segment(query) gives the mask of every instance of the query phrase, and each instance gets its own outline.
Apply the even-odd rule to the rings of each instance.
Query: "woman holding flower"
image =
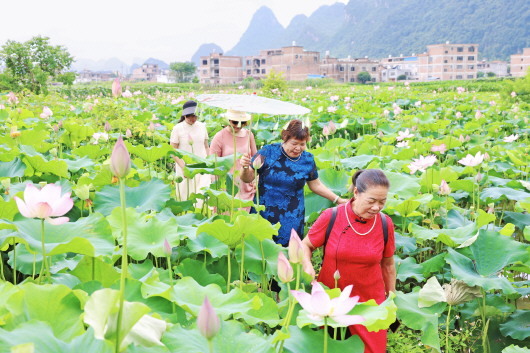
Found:
[[[389,188],[389,181],[381,170],[369,169],[356,172],[352,179],[354,197],[345,204],[324,211],[311,228],[302,243],[305,248],[304,270],[314,276],[315,272],[311,262],[311,254],[317,247],[324,247],[324,256],[318,280],[330,288],[337,286],[342,290],[353,284],[351,296],[359,296],[361,303],[373,299],[380,305],[391,292],[395,291],[396,273],[393,256],[395,250],[394,227],[390,218],[380,212],[385,204]],[[384,353],[386,349],[386,329],[370,333],[363,325],[353,325],[348,327],[351,334],[359,335],[365,345],[365,353]],[[334,211],[336,213],[328,238],[325,237]],[[385,240],[384,226],[386,226],[387,236]]]
[[[306,184],[315,193],[335,203],[342,203],[347,202],[324,185],[318,178],[318,173],[313,155],[305,150],[307,142],[310,138],[309,129],[299,120],[292,120],[281,134],[283,143],[277,143],[264,146],[251,160],[250,155],[243,155],[241,162],[243,169],[241,180],[245,182],[250,182],[254,180],[254,170],[251,161],[261,157],[263,164],[257,169],[257,173],[260,177],[258,182],[259,200],[260,204],[265,206],[265,210],[260,214],[272,223],[280,223],[280,229],[275,241],[284,246],[288,244],[292,228],[298,233],[303,235],[305,213],[304,200],[304,188]]]

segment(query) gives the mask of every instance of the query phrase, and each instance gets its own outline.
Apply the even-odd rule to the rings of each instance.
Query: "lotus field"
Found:
[[[321,181],[338,195],[351,197],[348,191],[354,171],[367,168],[383,169],[392,184],[385,210],[396,226],[397,293],[378,306],[374,301],[356,303],[349,295],[351,289],[325,289],[302,271],[296,248],[299,240],[293,235],[289,251],[271,240],[280,227],[242,209],[253,204],[236,198],[237,186],[232,183],[233,156],[202,159],[169,146],[169,133],[180,117],[182,103],[206,90],[140,85],[113,97],[110,87],[59,88],[47,96],[8,93],[0,94],[0,178],[1,182],[0,217],[0,352],[173,352],[363,352],[365,347],[357,335],[341,341],[336,336],[349,324],[359,322],[372,331],[399,325],[388,337],[389,352],[530,352],[530,179],[530,106],[515,93],[500,95],[503,82],[400,84],[375,86],[321,85],[291,87],[273,97],[311,108],[311,113],[300,118],[310,126],[312,138],[307,148],[315,157]],[[252,126],[258,147],[279,141],[281,128],[295,116],[253,115]],[[191,193],[188,200],[179,200],[177,189],[187,181],[174,177],[174,155],[185,159],[187,176],[212,174],[211,187]],[[199,120],[206,122],[210,138],[226,124],[219,109],[200,104]],[[306,190],[306,230],[331,202]],[[238,87],[208,93],[267,94]],[[272,279],[279,281],[280,293],[269,290]],[[318,269],[322,252],[316,251],[313,260]],[[329,336],[322,327],[329,326]]]

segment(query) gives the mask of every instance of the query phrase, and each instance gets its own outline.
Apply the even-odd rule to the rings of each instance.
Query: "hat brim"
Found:
[[[184,109],[183,108],[182,115],[183,116],[189,115],[191,114],[195,114],[197,106],[196,108],[196,106],[190,106],[192,107],[188,107]]]
[[[223,117],[230,121],[234,121],[247,122],[251,120],[251,115],[243,112],[233,113],[229,111],[230,112],[228,112],[221,114]]]

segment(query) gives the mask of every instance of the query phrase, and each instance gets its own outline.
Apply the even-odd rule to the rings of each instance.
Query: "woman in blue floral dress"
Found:
[[[246,154],[240,159],[243,170],[241,178],[244,182],[251,182],[254,178],[254,168],[252,164],[257,158],[261,158],[262,164],[257,170],[259,177],[258,187],[260,204],[265,206],[265,210],[261,212],[262,216],[273,224],[280,222],[281,227],[275,241],[284,246],[288,245],[291,229],[297,230],[298,234],[303,235],[305,210],[304,201],[304,187],[306,183],[313,192],[335,203],[344,203],[348,201],[341,198],[325,186],[318,178],[318,173],[313,155],[305,151],[307,142],[310,138],[309,129],[299,120],[292,120],[281,135],[283,143],[277,143],[264,146],[252,159]]]

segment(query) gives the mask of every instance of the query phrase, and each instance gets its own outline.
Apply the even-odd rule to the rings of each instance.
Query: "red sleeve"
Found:
[[[218,157],[222,157],[222,151],[221,134],[223,130],[221,130],[217,133],[216,133],[211,142],[210,147],[210,154],[214,154],[218,156]]]
[[[324,244],[325,238],[325,234],[331,217],[332,209],[330,208],[324,211],[317,219],[311,227],[307,235],[312,245],[316,248],[320,247]]]
[[[383,257],[390,257],[394,255],[395,249],[395,242],[394,225],[391,218],[387,215],[382,214],[385,218],[386,216],[388,231],[388,240],[383,252]]]

